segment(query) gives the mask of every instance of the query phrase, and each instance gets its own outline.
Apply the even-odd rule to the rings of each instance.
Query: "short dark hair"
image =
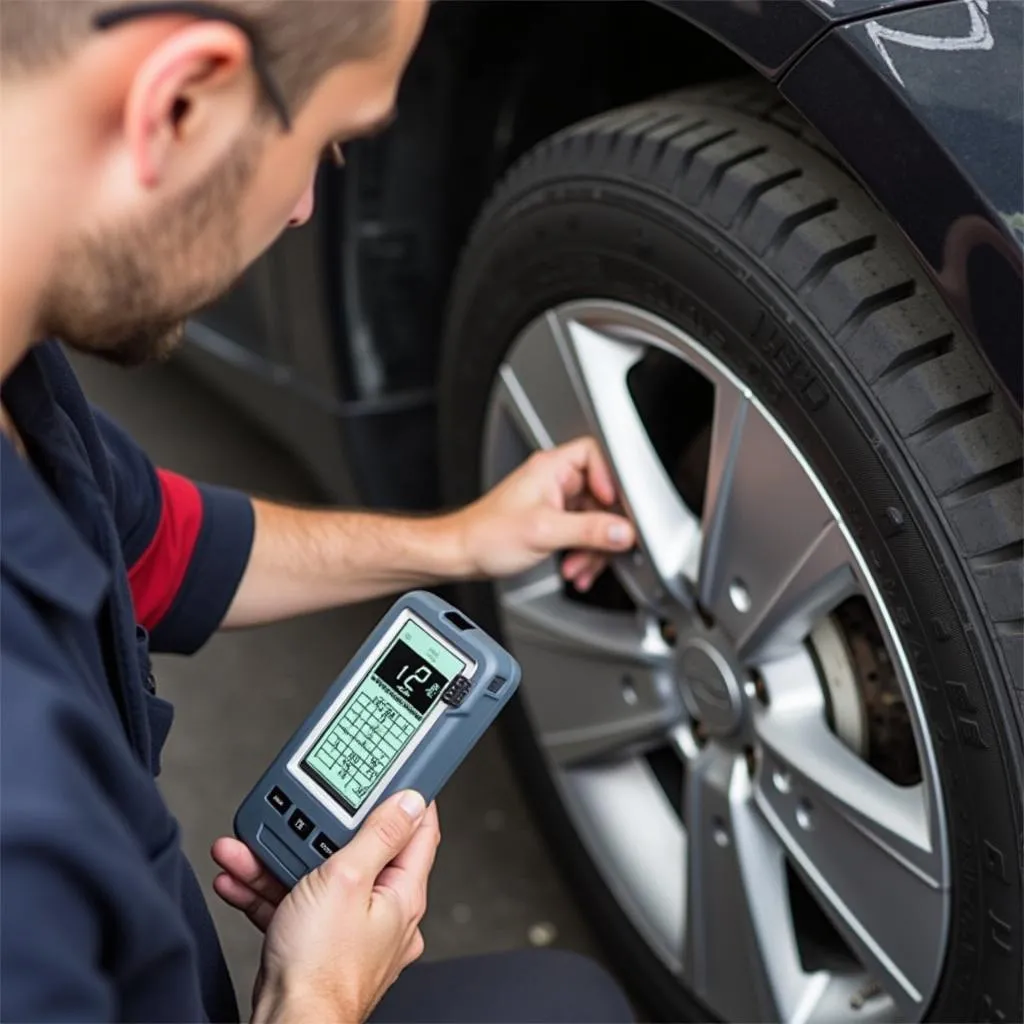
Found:
[[[345,61],[371,57],[382,50],[390,23],[391,0],[219,0],[218,5],[244,20],[262,44],[270,70],[292,111],[302,104],[325,73]],[[0,75],[5,77],[44,71],[65,59],[94,29],[94,18],[105,9],[116,9],[123,0],[0,0]]]

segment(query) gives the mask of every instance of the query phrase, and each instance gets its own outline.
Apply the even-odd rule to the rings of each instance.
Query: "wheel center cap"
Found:
[[[720,736],[729,735],[737,729],[742,719],[743,701],[740,685],[728,661],[714,645],[702,637],[692,637],[687,639],[680,652],[679,663],[683,699],[690,713],[701,722],[709,733]]]

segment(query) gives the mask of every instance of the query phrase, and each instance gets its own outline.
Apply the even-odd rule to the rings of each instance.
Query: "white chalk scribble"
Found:
[[[902,31],[885,25],[876,19],[866,23],[865,28],[869,38],[900,85],[905,84],[896,66],[888,47],[892,43],[916,49],[944,51],[991,50],[995,44],[988,17],[990,0],[963,0],[970,17],[969,33],[962,36],[941,36]]]

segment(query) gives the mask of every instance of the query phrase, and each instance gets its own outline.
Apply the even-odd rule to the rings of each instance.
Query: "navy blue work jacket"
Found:
[[[253,534],[252,502],[238,493],[202,486],[155,468],[138,447],[106,417],[89,406],[59,345],[49,342],[34,347],[3,385],[3,402],[28,452],[24,460],[6,436],[0,436],[0,876],[0,1019],[14,1021],[153,1021],[238,1020],[237,1005],[222,954],[200,887],[181,849],[179,828],[156,786],[160,752],[173,718],[172,705],[155,695],[148,650],[188,653],[199,647],[222,621],[248,560]]]

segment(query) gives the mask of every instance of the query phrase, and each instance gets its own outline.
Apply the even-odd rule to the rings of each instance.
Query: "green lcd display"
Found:
[[[326,788],[351,814],[355,812],[407,746],[449,682],[465,670],[466,664],[412,618],[407,620],[369,672],[360,680],[335,716],[318,737],[299,764],[303,771]]]

